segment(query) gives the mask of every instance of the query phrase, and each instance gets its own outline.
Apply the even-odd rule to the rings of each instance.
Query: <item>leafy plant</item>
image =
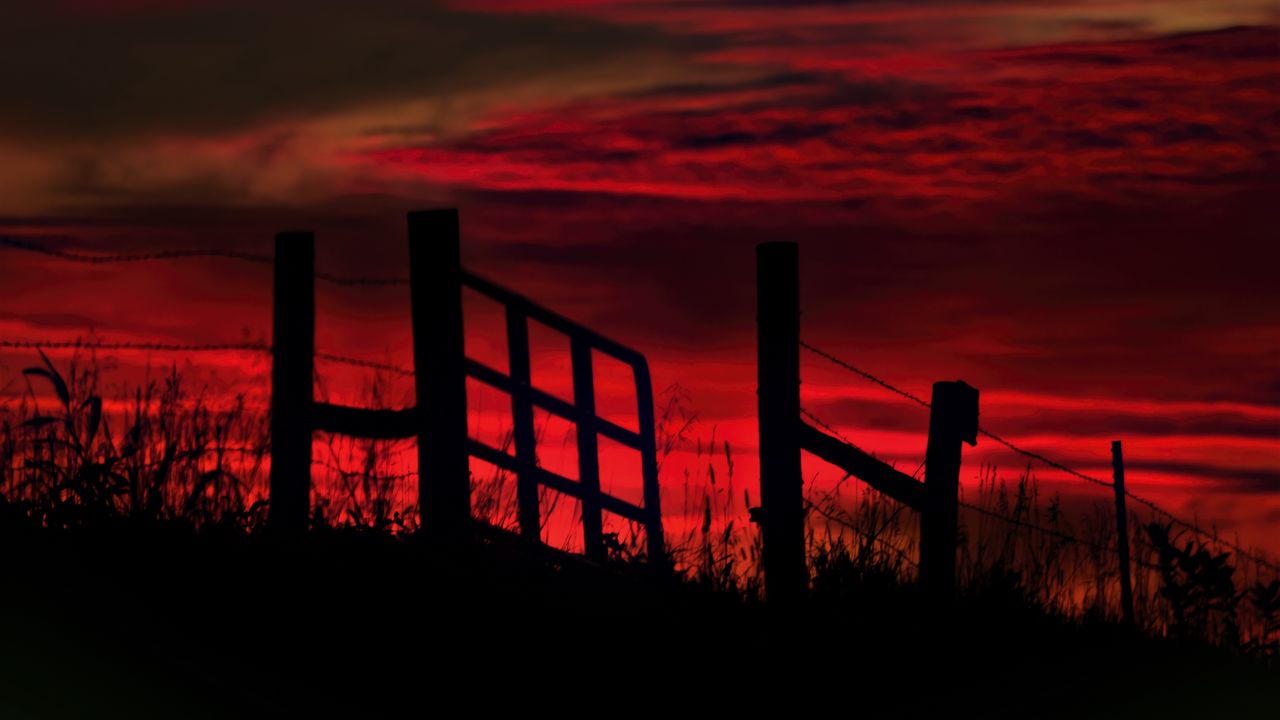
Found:
[[[117,446],[103,429],[103,400],[98,394],[90,394],[82,400],[72,397],[72,388],[45,354],[40,352],[45,366],[23,369],[24,376],[43,378],[51,385],[60,404],[60,412],[48,415],[37,413],[18,426],[37,434],[33,442],[37,452],[26,460],[26,466],[46,479],[48,492],[57,509],[64,512],[74,507],[92,511],[109,511],[115,508],[115,498],[127,495],[131,488],[130,480],[118,469],[122,462],[139,452],[137,425],[126,434],[124,442]]]
[[[1185,540],[1172,532],[1172,524],[1149,523],[1145,528],[1148,539],[1156,550],[1162,583],[1160,594],[1168,601],[1172,616],[1171,632],[1177,637],[1186,638],[1210,639],[1217,636],[1230,643],[1238,640],[1237,607],[1245,594],[1237,591],[1234,579],[1235,568],[1228,562],[1232,553],[1213,553],[1206,544],[1194,538]]]
[[[1280,657],[1280,580],[1273,580],[1269,583],[1257,582],[1249,591],[1249,598],[1255,609],[1261,622],[1261,632],[1247,643],[1246,649],[1257,654],[1270,657]]]

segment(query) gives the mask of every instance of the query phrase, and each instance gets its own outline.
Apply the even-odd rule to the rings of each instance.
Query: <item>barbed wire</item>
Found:
[[[804,349],[872,382],[921,406],[927,408],[931,407],[930,403],[920,397],[893,385],[880,378],[850,364],[802,340],[799,345]]]
[[[1066,542],[1082,546],[1104,555],[1111,555],[1115,549],[1050,528],[1025,520],[1005,515],[962,500],[957,504],[962,507],[988,517],[1013,525],[1051,536]],[[1131,562],[1140,567],[1151,570],[1160,570],[1160,566],[1137,558],[1131,558]]]
[[[365,360],[327,353],[316,353],[316,359],[357,367],[382,371],[408,377],[414,377],[416,373],[410,369],[391,364]]]
[[[982,515],[996,519],[1012,525],[1022,527],[1055,537],[1063,541],[1081,545],[1100,552],[1111,552],[1111,548],[1106,548],[1100,545],[1051,528],[1047,528],[1032,522],[999,513],[969,502],[961,500],[956,503],[961,507],[974,511]]]
[[[1002,437],[979,426],[978,433],[1007,447],[1015,452],[1031,459],[1036,460],[1075,477],[1096,485],[1110,489],[1114,489],[1114,483],[1085,474],[1042,455],[1019,447]]]
[[[919,561],[912,557],[904,550],[883,537],[869,533],[857,527],[850,521],[825,508],[819,504],[806,498],[806,510],[815,511],[829,521],[834,523],[871,542],[891,551],[901,560],[912,567],[919,568]]]
[[[1050,528],[1046,528],[1031,522],[1000,514],[977,505],[963,501],[958,501],[959,506],[964,507],[989,517],[1014,525],[1019,526],[1056,537],[1064,541],[1081,545],[1099,552],[1110,553],[1111,549],[1083,539]],[[800,412],[823,428],[851,446],[858,447],[841,433],[802,406]],[[823,510],[814,503],[810,503],[811,507],[815,508],[827,519],[838,522],[839,520]]]
[[[409,278],[387,277],[362,277],[344,276],[321,272],[317,272],[314,276],[318,279],[335,285],[349,287],[377,287],[400,286],[410,286]]]
[[[271,353],[271,346],[260,343],[219,343],[191,344],[125,341],[117,342],[86,340],[61,341],[41,340],[0,340],[0,348],[41,350],[48,349],[119,350],[131,350],[169,352],[250,352]]]
[[[185,259],[212,258],[227,259],[263,264],[274,264],[274,256],[264,254],[212,248],[159,250],[150,252],[98,255],[61,250],[11,236],[0,236],[1,246],[77,263],[95,265]],[[194,344],[142,342],[0,340],[0,348],[29,349],[131,350],[165,352],[271,352],[271,346],[260,343],[216,343]],[[1176,524],[1273,570],[1280,571],[1280,566],[1267,560],[1236,544],[1183,519],[1152,501],[1126,490],[1126,496]],[[800,346],[810,352],[924,408],[931,408],[930,402],[802,340]],[[1097,486],[1114,488],[1113,483],[1086,474],[1043,455],[1026,449],[980,426],[979,433],[1019,454]],[[408,278],[345,276],[317,271],[316,279],[335,285],[351,287],[409,286]],[[402,367],[327,353],[317,353],[317,359],[412,377],[413,371]],[[857,444],[802,407],[802,413],[847,444],[857,448]]]
[[[1275,563],[1258,554],[1255,550],[1249,549],[1229,540],[1219,537],[1216,532],[1207,531],[1192,523],[1186,521],[1164,508],[1149,500],[1133,494],[1126,489],[1125,493],[1127,497],[1144,506],[1178,526],[1197,534],[1207,539],[1212,543],[1231,549],[1240,557],[1244,557],[1275,572],[1280,572],[1280,564]]]
[[[0,348],[13,349],[47,350],[52,349],[149,351],[164,352],[239,352],[272,353],[272,346],[260,343],[227,343],[189,344],[125,341],[121,342],[86,340],[57,341],[49,340],[0,340]],[[315,359],[356,367],[392,373],[404,377],[415,377],[413,370],[391,364],[365,360],[329,353],[316,353]]]
[[[1134,493],[1126,488],[1125,493],[1127,497],[1157,513],[1181,527],[1208,539],[1212,542],[1231,549],[1237,554],[1280,573],[1280,566],[1235,543],[1221,538],[1217,535],[1179,517],[1171,511],[1148,499]],[[1021,455],[1098,486],[1115,490],[1113,483],[1083,473],[1043,455],[1026,449],[980,426],[979,433]],[[800,346],[857,375],[927,408],[932,405],[915,395],[892,384],[802,340]],[[830,425],[823,425],[830,431]],[[837,434],[842,440],[849,441]],[[805,411],[810,418],[814,417]]]
[[[386,475],[371,473],[361,470],[347,470],[337,463],[319,458],[312,459],[312,465],[329,470],[346,478],[359,477],[367,477],[372,480],[396,481],[419,477],[417,472],[409,472]]]
[[[1034,452],[1021,447],[1006,439],[984,428],[979,427],[978,432],[983,435],[1030,459],[1038,461],[1083,480],[1104,487],[1110,488],[1114,487],[1112,483],[1080,472],[1066,465]],[[801,340],[801,346],[839,366],[912,401],[926,408],[931,408],[931,404],[923,399],[855,366]]]
[[[139,253],[104,255],[98,255],[60,250],[10,236],[0,236],[0,245],[81,264],[106,264],[129,263],[160,260],[203,258],[214,258],[231,259],[264,264],[274,264],[273,256],[247,252],[208,248],[194,249],[170,249]]]
[[[170,260],[209,258],[229,259],[269,265],[274,265],[274,256],[264,254],[208,248],[192,249],[169,249],[140,253],[99,255],[60,250],[10,236],[0,236],[0,245],[80,264],[98,265]],[[346,276],[324,272],[315,272],[316,279],[335,285],[350,287],[370,287],[407,286],[411,283],[407,278],[395,277],[372,277]]]
[[[261,461],[272,451],[269,445],[261,446],[210,446],[197,449],[180,451],[171,457],[169,462],[197,460],[197,462],[209,455],[227,455],[252,456]],[[165,464],[165,458],[153,459],[151,461],[142,463],[143,468],[152,469]]]
[[[865,451],[845,435],[815,415],[803,406],[801,406],[800,411],[803,415],[814,422],[829,433],[833,435],[845,443],[863,452]]]

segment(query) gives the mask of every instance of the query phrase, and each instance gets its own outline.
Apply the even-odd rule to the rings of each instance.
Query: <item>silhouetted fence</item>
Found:
[[[1,239],[5,245],[77,262],[96,264],[199,257],[218,257],[274,264],[273,344],[269,347],[257,344],[189,345],[137,343],[109,343],[119,349],[228,350],[272,352],[271,447],[269,529],[280,534],[297,534],[309,527],[311,507],[312,434],[317,431],[369,439],[417,438],[419,458],[419,504],[422,528],[444,536],[458,536],[471,521],[471,456],[516,475],[519,526],[523,536],[536,542],[541,536],[540,488],[548,488],[580,501],[585,556],[599,561],[608,555],[603,520],[605,512],[639,525],[645,531],[649,560],[666,563],[659,493],[652,381],[645,356],[485,279],[462,269],[457,210],[435,210],[409,214],[410,279],[347,278],[315,272],[315,236],[308,232],[282,233],[276,237],[274,258],[248,253],[205,250],[102,256],[67,253],[19,240]],[[410,285],[414,367],[409,370],[315,351],[315,280],[344,285]],[[416,406],[400,410],[374,410],[317,402],[314,397],[315,358],[398,372],[415,378]],[[465,286],[505,306],[509,370],[507,374],[466,357],[462,295]],[[469,437],[466,386],[468,377],[507,393],[511,399],[515,456]],[[569,338],[574,398],[569,402],[532,386],[529,321],[537,322]],[[596,413],[593,353],[612,357],[632,369],[637,408],[635,432],[620,426]],[[534,423],[535,407],[575,424],[579,477],[574,481],[540,465]],[[600,435],[640,453],[643,507],[601,491],[598,442]],[[2,347],[42,346],[6,340]]]
[[[924,400],[800,339],[799,252],[796,243],[776,242],[757,246],[758,391],[761,475],[761,507],[752,512],[763,533],[763,565],[767,595],[773,600],[787,602],[803,593],[807,586],[805,502],[802,489],[801,452],[809,452],[920,514],[919,582],[936,596],[945,596],[955,587],[959,506],[1104,552],[1109,551],[1075,537],[993,512],[959,500],[959,477],[962,442],[973,446],[981,435],[1020,454],[1092,484],[1110,489],[1114,496],[1120,592],[1121,617],[1132,624],[1134,617],[1127,501],[1131,499],[1175,523],[1275,572],[1278,565],[1177,516],[1126,489],[1121,441],[1112,442],[1113,482],[1104,481],[1021,447],[979,425],[978,391],[961,381],[934,383],[932,401]],[[923,483],[897,470],[864,451],[800,404],[800,352],[801,348],[931,411]]]
[[[800,350],[799,251],[795,242],[765,243],[757,247],[759,425],[761,476],[761,508],[757,516],[763,533],[763,560],[766,588],[769,600],[786,602],[805,593],[808,583],[805,546],[805,511],[801,472],[801,451],[808,451],[921,514],[920,541],[920,582],[935,594],[944,595],[955,586],[959,477],[962,443],[976,444],[978,425],[978,391],[962,382],[936,382],[934,388],[923,484],[859,449],[803,421],[800,400]]]
[[[276,240],[271,499],[269,523],[277,531],[294,532],[306,528],[310,507],[311,432],[318,431],[372,439],[417,438],[419,458],[419,491],[422,526],[437,534],[456,535],[471,522],[470,456],[516,474],[519,528],[526,539],[541,539],[539,488],[546,487],[580,501],[585,555],[598,561],[607,556],[602,517],[605,511],[641,525],[646,531],[649,556],[657,562],[665,557],[659,499],[652,385],[645,357],[513,292],[461,269],[457,211],[437,210],[409,214],[409,251],[416,407],[400,410],[368,410],[315,402],[311,392],[314,373],[314,237],[308,233],[281,234]],[[508,375],[466,357],[462,294],[465,285],[505,306],[509,369]],[[571,403],[532,386],[528,323],[531,319],[567,336],[570,340],[574,398]],[[497,389],[511,397],[515,456],[468,437],[466,384],[468,376]],[[639,431],[628,430],[596,414],[593,351],[616,358],[633,369]],[[546,469],[538,462],[533,409],[539,408],[575,424],[579,464],[576,482]],[[644,508],[601,491],[598,443],[600,434],[641,453]]]
[[[98,264],[211,257],[275,266],[274,342],[205,344],[0,340],[3,348],[86,348],[188,352],[239,351],[273,353],[270,526],[278,532],[297,533],[309,523],[312,432],[321,431],[372,439],[417,438],[422,527],[445,534],[457,533],[471,520],[469,459],[473,457],[516,475],[517,505],[520,532],[532,541],[541,538],[539,489],[546,488],[580,500],[585,554],[598,559],[607,554],[602,515],[607,512],[643,526],[652,560],[665,561],[658,479],[652,382],[644,356],[462,268],[456,210],[418,212],[409,215],[410,278],[359,278],[316,272],[313,234],[287,233],[277,236],[275,256],[220,250],[179,250],[113,255],[91,255],[58,250],[21,239],[0,237],[0,245],[79,263]],[[1280,566],[1126,489],[1121,442],[1112,445],[1113,481],[1101,480],[1022,447],[978,425],[978,391],[960,381],[935,383],[929,402],[804,341],[800,336],[799,253],[795,243],[767,243],[757,247],[759,413],[761,506],[751,511],[764,537],[762,561],[769,600],[785,604],[804,594],[808,583],[801,453],[811,453],[920,513],[920,582],[943,597],[955,587],[958,515],[960,507],[1118,556],[1122,615],[1133,620],[1131,565],[1154,567],[1129,557],[1126,501],[1132,500],[1175,524],[1276,572]],[[1081,480],[1110,489],[1114,495],[1118,546],[1112,549],[962,501],[958,496],[962,444],[976,445],[978,435]],[[868,454],[800,404],[799,352],[803,349],[931,411],[923,483]],[[414,365],[411,369],[315,351],[315,284],[317,280],[348,287],[406,285],[411,289]],[[316,402],[312,394],[316,358],[415,377],[416,407],[400,410],[372,410]],[[508,371],[504,373],[465,356],[461,294],[465,286],[505,306]],[[514,455],[468,437],[466,379],[471,378],[511,396]],[[570,402],[532,386],[529,332],[531,320],[569,337],[574,399]],[[596,413],[593,352],[613,357],[632,368],[638,406],[636,432],[619,426]],[[533,420],[537,408],[574,423],[578,450],[578,481],[550,472],[539,463]],[[643,507],[600,491],[599,436],[640,452],[642,465]]]

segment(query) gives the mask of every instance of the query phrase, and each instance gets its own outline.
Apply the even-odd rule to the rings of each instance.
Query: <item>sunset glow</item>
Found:
[[[359,277],[406,277],[405,211],[434,207],[460,208],[464,265],[647,355],[661,403],[679,389],[697,423],[663,465],[664,511],[675,529],[687,525],[686,470],[703,488],[709,442],[730,443],[737,488],[757,498],[754,245],[774,239],[800,242],[804,340],[926,399],[933,381],[961,379],[980,389],[984,427],[1090,475],[1110,478],[1110,441],[1123,440],[1132,490],[1271,553],[1280,550],[1280,298],[1275,200],[1280,194],[1280,10],[1265,1],[829,2],[602,0],[382,3],[338,23],[343,2],[121,2],[60,0],[9,10],[0,28],[0,232],[51,248],[94,254],[214,247],[269,254],[276,231],[315,230],[321,271]],[[97,266],[0,247],[0,339],[271,343],[271,267],[225,259],[167,260]],[[863,447],[908,473],[923,461],[928,412],[808,353],[803,357],[804,405]],[[323,352],[412,367],[408,288],[319,285],[317,345]],[[252,407],[265,407],[271,358],[256,353],[177,354],[102,351],[103,380],[123,388],[176,361],[221,401],[243,393]],[[504,368],[505,342],[497,308],[468,297],[468,354]],[[373,371],[319,362],[320,386],[334,402],[366,403]],[[1016,478],[1028,460],[986,439],[965,452],[964,482],[972,484],[986,464]],[[535,385],[571,392],[564,352],[554,334],[535,340]],[[600,366],[601,412],[625,425],[635,396],[624,371]],[[31,392],[19,371],[40,361],[34,350],[0,349],[0,390],[10,406]],[[472,391],[474,433],[497,445],[505,431],[504,396]],[[1109,496],[1048,467],[1032,467],[1048,492],[1105,503]],[[640,487],[624,450],[601,455],[618,495]],[[382,396],[391,408],[412,404],[413,379],[383,374]],[[841,475],[815,460],[806,464],[807,482],[829,488]]]

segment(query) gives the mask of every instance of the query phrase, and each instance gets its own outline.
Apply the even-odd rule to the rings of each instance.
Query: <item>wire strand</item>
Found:
[[[274,256],[263,254],[210,248],[192,249],[170,249],[141,253],[98,255],[60,250],[11,236],[0,236],[1,246],[77,263],[95,265],[183,259],[215,258],[236,260],[261,264],[274,264]],[[132,350],[166,352],[271,352],[271,346],[258,343],[221,343],[193,344],[140,342],[0,340],[0,348],[17,349],[38,349]],[[1280,567],[1243,547],[1182,519],[1154,502],[1126,490],[1126,496],[1180,526],[1273,570],[1280,571]],[[931,408],[929,402],[802,340],[800,346],[810,352],[924,408]],[[1113,483],[1088,475],[1038,453],[1026,449],[980,426],[979,433],[1021,455],[1098,486],[1114,488]],[[334,285],[348,287],[384,287],[409,285],[408,278],[390,277],[358,277],[316,272],[317,279]],[[319,352],[317,359],[412,377],[413,371],[398,366]],[[802,413],[851,446],[858,447],[855,443],[802,407]]]
[[[1044,527],[1040,525],[999,513],[965,501],[958,501],[959,506],[991,518],[1053,536],[1064,541],[1081,545],[1102,552],[1110,552],[1110,549],[1097,544],[1054,529]]]
[[[409,278],[377,277],[360,277],[342,276],[328,273],[318,272],[314,276],[320,280],[335,285],[347,287],[377,287],[410,286]]]
[[[259,343],[224,343],[188,344],[126,341],[122,342],[92,341],[79,340],[71,341],[27,340],[0,340],[0,348],[45,350],[50,349],[120,350],[158,351],[163,352],[246,352],[271,353],[271,346]]]
[[[804,349],[872,382],[921,406],[927,408],[931,407],[930,403],[911,393],[895,386],[874,375],[867,372],[801,340],[799,345]]]
[[[415,377],[415,371],[399,366],[326,353],[316,353],[316,359],[357,367],[388,372],[407,377]]]
[[[1210,543],[1216,544],[1230,549],[1235,552],[1238,556],[1246,558],[1273,571],[1280,572],[1280,565],[1266,559],[1252,550],[1220,537],[1215,533],[1206,530],[1192,523],[1185,521],[1170,511],[1147,499],[1129,492],[1126,488],[1125,496],[1146,507],[1169,520],[1174,524],[1208,539]]]
[[[845,443],[865,453],[865,451],[845,435],[802,406],[801,405],[800,412],[819,426]]]
[[[384,481],[398,481],[418,477],[418,472],[408,472],[386,475],[367,472],[363,470],[350,470],[343,468],[340,464],[320,458],[312,459],[312,466],[324,468],[345,478],[366,477],[371,480]]]
[[[1114,487],[1112,483],[1083,473],[1043,455],[1023,448],[992,432],[980,427],[979,433],[1030,459],[1036,460],[1054,468],[1091,483],[1108,488]],[[851,364],[801,340],[801,346],[813,353],[843,368],[914,402],[926,408],[931,408],[931,404],[921,398]]]
[[[1093,484],[1110,489],[1114,489],[1114,484],[1083,473],[1051,459],[1020,447],[998,435],[980,427],[978,431],[981,435],[993,440],[1021,455],[1040,462],[1073,476]]]
[[[1127,497],[1148,508],[1183,528],[1193,532],[1223,547],[1230,548],[1238,554],[1274,571],[1280,571],[1280,566],[1245,548],[1236,543],[1221,538],[1217,535],[1179,517],[1172,512],[1152,501],[1137,495],[1126,489],[1125,493]],[[1114,483],[1088,475],[1057,461],[1019,446],[1003,437],[979,426],[978,433],[1017,453],[1092,484],[1114,490]],[[930,404],[919,397],[892,384],[802,340],[799,344],[807,350],[861,377],[910,400],[923,407],[930,408]],[[853,444],[823,422],[823,426],[851,445]],[[816,421],[812,414],[802,409],[805,414]]]
[[[216,258],[231,259],[264,264],[274,264],[273,256],[246,252],[215,249],[191,249],[185,250],[171,249],[140,253],[105,255],[97,255],[59,250],[47,246],[8,236],[0,236],[0,245],[77,263],[97,265],[104,264],[130,263],[159,260],[203,258]]]
[[[59,250],[37,243],[8,236],[0,236],[0,244],[11,248],[81,264],[98,265],[184,259],[213,258],[238,260],[260,264],[273,265],[275,261],[273,256],[264,254],[207,248],[195,249],[168,249],[142,253],[99,255]],[[370,277],[346,276],[324,272],[316,272],[315,277],[319,280],[338,286],[353,287],[374,287],[407,286],[411,283],[407,278],[395,277]]]
[[[1109,555],[1113,553],[1113,548],[1090,541],[1050,528],[1027,521],[1012,517],[963,501],[958,501],[959,506],[1000,521],[1054,537],[1066,542],[1079,545],[1090,549],[1102,555]],[[1131,562],[1140,567],[1151,570],[1159,570],[1160,566],[1135,558],[1131,558]]]

